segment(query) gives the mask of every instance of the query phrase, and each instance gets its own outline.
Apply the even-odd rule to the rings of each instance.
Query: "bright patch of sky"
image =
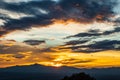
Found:
[[[67,24],[63,24],[59,23],[53,24],[47,27],[41,28],[33,28],[28,31],[16,31],[11,33],[7,35],[2,39],[11,39],[15,40],[19,42],[23,42],[25,40],[31,40],[29,39],[36,40],[46,40],[47,45],[49,46],[53,46],[65,44],[63,43],[65,42],[68,40],[65,41],[65,39],[62,39],[68,36],[74,35],[79,33],[86,32],[91,29],[95,29],[95,30],[97,29],[102,31],[100,32],[112,30],[114,27],[113,28],[112,24],[99,23],[89,24],[81,24],[73,22],[71,22]],[[105,37],[104,35],[103,38]],[[72,39],[74,39],[73,37]],[[108,37],[109,39],[109,36]]]

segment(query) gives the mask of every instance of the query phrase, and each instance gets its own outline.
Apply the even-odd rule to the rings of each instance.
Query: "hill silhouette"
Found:
[[[84,72],[87,74],[88,74],[93,77],[97,80],[120,80],[120,68],[105,68],[95,69],[97,68],[89,69],[82,69],[70,67],[64,67],[66,66],[60,67],[56,67],[44,66],[36,64],[33,65],[19,66],[10,67],[6,68],[0,68],[0,80],[60,80],[65,76],[67,76],[65,75],[69,76],[75,73]]]

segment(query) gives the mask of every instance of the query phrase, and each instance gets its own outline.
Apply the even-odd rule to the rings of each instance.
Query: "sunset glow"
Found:
[[[19,65],[21,66],[35,64],[35,63],[46,66],[51,66],[55,67],[68,66],[78,68],[103,68],[116,67],[120,67],[120,32],[119,19],[118,19],[120,16],[119,11],[116,10],[117,7],[113,8],[114,4],[110,1],[105,1],[101,0],[100,2],[98,1],[92,0],[85,2],[81,0],[79,1],[75,0],[75,2],[72,0],[70,2],[66,0],[58,1],[60,0],[46,1],[42,0],[42,1],[37,0],[39,1],[32,2],[32,0],[20,1],[15,0],[15,1],[6,0],[2,0],[1,3],[4,3],[5,6],[0,8],[0,15],[3,17],[0,20],[0,68],[2,68]],[[7,3],[12,4],[8,6],[16,6],[16,9],[10,9],[6,6],[9,4]],[[45,4],[39,6],[31,5],[32,3],[37,4],[37,3],[41,4]],[[83,4],[88,6],[86,6],[81,5],[82,1],[84,3]],[[20,7],[25,6],[25,11],[22,7],[21,9]],[[13,5],[13,3],[20,4],[18,5]],[[68,4],[65,3],[67,2]],[[52,4],[47,4],[50,3]],[[96,7],[97,4],[97,9]],[[95,11],[90,11],[93,10]]]

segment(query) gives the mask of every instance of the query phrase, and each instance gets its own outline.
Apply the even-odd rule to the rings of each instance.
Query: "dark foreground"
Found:
[[[88,74],[93,77],[97,79],[95,80],[120,80],[120,68],[112,68],[96,69],[80,69],[69,67],[53,68],[55,67],[47,67],[39,65],[33,65],[29,66],[21,66],[23,67],[17,66],[8,68],[0,69],[0,80],[62,80],[60,79],[65,78],[63,77],[67,75],[69,76],[73,74],[73,73],[77,73],[84,72],[87,74]]]

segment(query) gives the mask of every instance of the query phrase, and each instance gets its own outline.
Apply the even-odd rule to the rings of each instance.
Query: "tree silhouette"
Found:
[[[70,77],[66,76],[62,79],[60,80],[97,80],[94,78],[89,76],[89,75],[82,72],[83,73],[74,74],[71,76]]]

